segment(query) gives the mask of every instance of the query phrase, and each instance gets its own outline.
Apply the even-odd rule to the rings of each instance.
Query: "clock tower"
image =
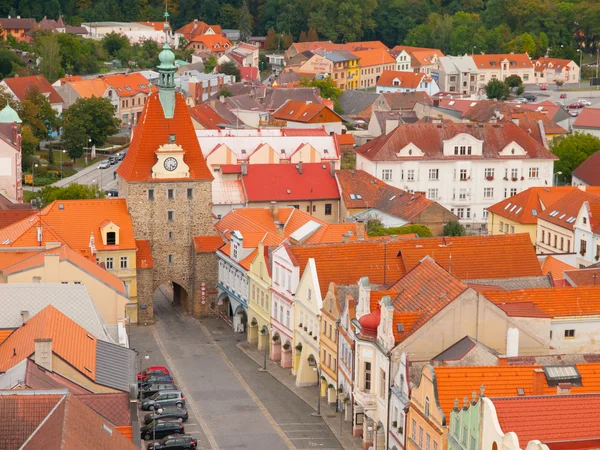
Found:
[[[217,261],[213,246],[217,246],[220,239],[213,226],[212,207],[212,174],[205,161],[183,96],[175,91],[175,57],[169,46],[169,34],[160,55],[158,91],[149,95],[135,131],[127,154],[117,171],[119,196],[126,198],[133,225],[139,253],[151,251],[151,257],[138,258],[137,275],[138,323],[149,323],[153,321],[152,298],[158,287],[167,283],[173,287],[174,301],[179,304],[190,314],[199,315],[210,313],[210,306],[216,293],[217,273]],[[193,243],[198,241],[212,243],[208,247],[204,244],[199,251]]]

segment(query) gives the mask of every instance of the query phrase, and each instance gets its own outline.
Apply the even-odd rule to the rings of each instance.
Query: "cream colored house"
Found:
[[[340,318],[340,306],[338,302],[338,296],[336,284],[332,282],[324,299],[320,317],[320,360],[321,372],[327,387],[327,400],[329,404],[335,404],[337,401],[338,377],[338,326]]]
[[[248,344],[257,345],[259,350],[264,350],[271,336],[270,329],[271,289],[271,281],[270,266],[268,260],[268,248],[260,241],[256,256],[250,265],[250,269],[247,273],[249,280],[249,287],[248,316],[250,323],[248,329],[247,338]],[[273,341],[273,345],[270,350],[271,359],[276,359],[276,356],[280,356],[280,340]]]

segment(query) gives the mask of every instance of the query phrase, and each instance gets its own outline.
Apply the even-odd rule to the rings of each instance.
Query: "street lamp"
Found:
[[[90,138],[88,138],[87,143],[87,150],[85,158],[85,163],[87,166],[88,160],[88,154],[90,154],[90,160],[91,158],[91,145],[92,139]]]
[[[163,409],[159,407],[161,406],[155,405],[153,411],[153,445],[154,447],[156,443],[155,436],[156,417],[156,413],[158,413],[160,415],[162,414],[163,410]]]
[[[555,181],[554,186],[558,186],[558,176],[563,174],[561,173],[563,172],[559,171],[554,174],[555,177]]]
[[[476,44],[474,47],[473,45],[472,52],[472,57],[474,54],[474,52],[477,47]]]
[[[39,166],[35,163],[35,161],[32,161],[32,191],[35,192],[34,174],[34,168]]]
[[[65,151],[67,150],[61,150],[60,153],[60,176],[61,180],[63,176],[62,167],[62,154],[67,152]]]
[[[579,88],[581,88],[582,64],[582,55],[583,53],[581,49],[578,49],[577,52],[579,52],[580,56],[579,74],[578,80],[579,84]]]
[[[264,342],[264,356],[263,367],[259,368],[260,373],[261,372],[267,372],[267,358],[269,339],[269,331],[267,327],[263,326],[264,327],[260,330],[265,333],[263,333],[264,338],[262,339],[266,339],[266,342]]]
[[[317,417],[321,417],[321,371],[319,365],[313,355],[313,358],[309,358],[308,361],[309,366],[313,367],[313,371],[317,372],[318,382],[318,388],[317,407],[317,411],[312,413],[311,412],[311,416]]]

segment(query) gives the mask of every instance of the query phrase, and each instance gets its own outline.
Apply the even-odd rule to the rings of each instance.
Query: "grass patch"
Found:
[[[356,168],[356,154],[353,152],[345,152],[342,154],[341,167],[344,170],[351,170]]]

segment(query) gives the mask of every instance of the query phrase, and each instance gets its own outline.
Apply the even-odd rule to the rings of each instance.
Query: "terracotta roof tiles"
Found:
[[[321,104],[312,102],[309,103],[300,101],[288,100],[280,107],[272,113],[273,118],[280,120],[284,120],[296,122],[308,123],[323,110],[328,108],[325,104]]]
[[[36,210],[30,209],[9,209],[7,210],[0,210],[0,229],[8,226],[12,224],[30,216],[36,213]]]
[[[573,123],[572,126],[576,128],[593,128],[597,129],[600,128],[600,108],[595,108],[587,107],[581,110],[581,111]]]
[[[423,79],[426,75],[420,72],[408,72],[402,71],[384,70],[376,83],[377,86],[394,87],[398,87],[404,89],[414,89],[418,88]]]
[[[564,271],[576,270],[574,269],[576,268],[548,254],[541,262],[542,273],[545,275],[550,274],[554,280],[560,280],[564,279]]]
[[[210,35],[206,34],[201,35],[192,37],[189,41],[191,43],[197,42],[201,43],[211,51],[214,52],[223,52],[232,47],[232,43],[225,37],[221,35],[215,34]]]
[[[22,76],[11,78],[4,78],[3,81],[20,101],[24,101],[28,92],[32,89],[37,87],[40,93],[44,94],[48,99],[51,104],[59,104],[63,103],[63,100],[46,78],[42,75],[34,75],[32,76]]]
[[[476,66],[480,70],[501,70],[503,63],[508,63],[510,69],[512,70],[533,68],[533,64],[529,57],[526,53],[520,54],[510,53],[512,54],[474,54],[472,57]]]
[[[533,61],[536,71],[540,68],[546,69],[547,68],[552,68],[556,70],[561,70],[574,61],[570,60],[557,58],[550,58],[542,57],[537,60]]]
[[[385,49],[378,49],[360,50],[352,52],[355,56],[359,58],[359,66],[362,68],[386,64],[394,64],[397,62],[391,54]]]
[[[224,245],[223,237],[219,236],[198,236],[194,238],[194,245],[196,253],[212,253]]]
[[[141,93],[148,94],[154,92],[158,92],[158,88],[155,86],[150,84],[148,79],[146,79],[140,72],[133,72],[133,73],[113,75],[104,76],[100,77],[108,87],[112,87],[116,92],[119,97],[130,97]]]
[[[587,268],[583,269],[578,269],[564,272],[565,279],[568,281],[569,285],[576,286],[591,286],[600,285],[600,268]]]
[[[600,204],[600,196],[578,189],[576,189],[564,196],[538,215],[538,220],[543,220],[569,230],[573,230],[576,219],[584,202],[591,204],[596,203]]]
[[[194,107],[189,107],[190,116],[201,125],[204,129],[220,129],[219,124],[227,124],[227,120],[220,115],[213,109],[211,108],[209,104],[201,104]]]
[[[592,186],[600,186],[600,151],[596,152],[590,156],[575,169],[572,174],[575,177],[581,180],[585,183]],[[600,124],[600,120],[599,118],[597,123]]]

